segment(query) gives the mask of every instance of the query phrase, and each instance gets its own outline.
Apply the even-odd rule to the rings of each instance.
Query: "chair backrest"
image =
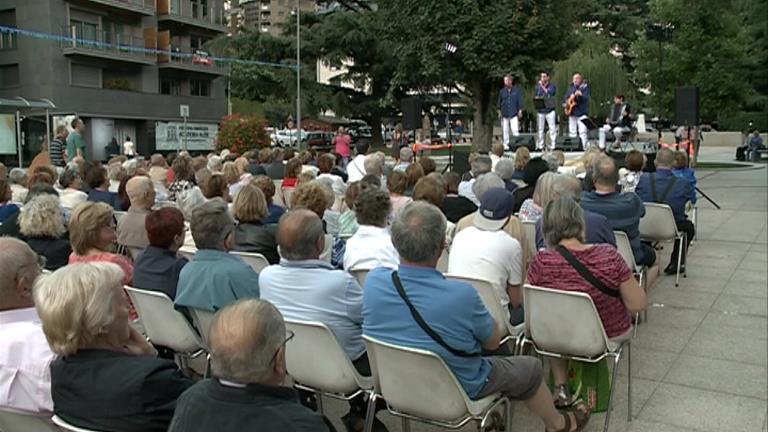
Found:
[[[653,241],[673,241],[678,234],[673,212],[669,205],[656,203],[644,203],[645,207],[645,215],[640,219],[639,228],[641,238]]]
[[[138,258],[139,254],[144,250],[144,248],[132,247],[127,247],[128,250],[131,256],[134,261]]]
[[[437,263],[436,268],[436,269],[442,273],[446,273],[448,271],[449,259],[449,253],[448,249],[444,248],[442,251]]]
[[[58,416],[54,414],[52,418],[51,417],[52,422],[62,430],[72,432],[100,432],[100,431],[78,427],[71,424],[67,422]]]
[[[592,357],[607,351],[607,337],[598,313],[592,299],[587,293],[572,291],[565,291],[539,287],[526,284],[524,290],[525,329],[527,337],[533,340],[537,347],[545,351],[587,357]]]
[[[294,338],[286,344],[286,364],[288,373],[297,383],[326,392],[342,394],[349,394],[360,388],[360,379],[350,360],[330,329],[324,323],[293,320],[285,319],[286,329],[294,332]]]
[[[502,336],[502,339],[509,334],[509,313],[503,306],[496,290],[491,282],[487,280],[478,278],[468,277],[450,274],[445,274],[447,278],[466,282],[472,285],[478,292],[486,308],[497,323],[503,323],[506,331]]]
[[[390,407],[404,414],[441,421],[451,421],[462,417],[467,413],[469,400],[459,382],[440,356],[430,351],[394,345],[363,335],[372,370],[374,388],[387,402]]]
[[[617,250],[627,264],[633,271],[637,271],[638,267],[635,261],[634,255],[628,237],[625,232],[616,230],[614,234],[616,241]]]
[[[370,269],[353,269],[355,270],[351,270],[348,272],[354,276],[360,286],[362,287],[364,286],[367,275],[369,273]]]
[[[295,189],[296,188],[282,188],[281,186],[281,189],[283,197],[284,207],[286,208],[290,208],[291,206],[291,197]]]
[[[58,428],[52,424],[50,418],[32,415],[0,410],[0,432],[61,432]]]
[[[200,309],[190,308],[188,309],[199,334],[206,345],[210,344],[209,343],[209,332],[216,312]]]
[[[228,253],[239,257],[252,267],[255,272],[260,273],[262,270],[270,265],[266,258],[262,254],[236,251],[231,251]]]
[[[124,211],[115,211],[117,210],[113,211],[113,214],[116,222],[119,224],[123,217],[125,216],[126,212]]]
[[[281,179],[279,180],[273,180],[275,187],[275,191],[276,191],[273,198],[273,203],[278,206],[285,207],[285,205],[282,192],[282,188],[283,180]]]
[[[325,242],[324,249],[321,254],[319,258],[321,260],[330,263],[332,259],[333,247],[334,237],[330,234],[325,234]]]
[[[126,286],[125,288],[137,310],[147,335],[153,344],[165,346],[177,352],[184,353],[193,353],[204,347],[198,335],[184,316],[174,308],[174,303],[165,293],[138,289]]]
[[[527,256],[532,257],[536,255],[536,221],[522,221],[523,230],[527,241],[527,246],[529,255]]]
[[[184,248],[178,250],[177,254],[180,255],[190,261],[192,261],[196,252],[190,249]]]

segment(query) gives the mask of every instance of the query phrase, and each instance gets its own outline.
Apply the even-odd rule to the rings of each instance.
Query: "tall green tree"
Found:
[[[393,79],[396,85],[410,85],[425,91],[442,84],[459,84],[465,91],[474,111],[473,144],[480,150],[489,150],[494,126],[496,119],[496,98],[504,74],[512,73],[521,78],[532,77],[540,68],[549,68],[554,61],[566,58],[578,40],[572,35],[578,23],[576,2],[561,0],[454,0],[449,2],[436,0],[381,0],[378,4],[383,27],[382,36],[390,40],[398,57],[397,68]],[[446,41],[455,44],[459,49],[452,54],[443,48]]]
[[[736,0],[650,0],[651,19],[655,22],[670,25],[674,28],[672,42],[663,44],[661,54],[656,42],[641,37],[634,46],[637,81],[644,87],[649,88],[654,98],[661,97],[661,117],[672,118],[674,114],[674,89],[679,86],[696,85],[700,91],[700,114],[703,122],[713,122],[741,110],[753,91],[744,76],[749,64],[747,53],[749,39],[744,31],[743,20],[739,13]],[[663,64],[660,69],[658,59],[663,54]]]

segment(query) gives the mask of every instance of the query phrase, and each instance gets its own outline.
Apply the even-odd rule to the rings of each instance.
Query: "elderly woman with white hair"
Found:
[[[12,192],[11,202],[21,203],[24,202],[29,189],[26,186],[28,182],[28,177],[26,171],[21,168],[13,168],[8,175],[8,178]]]
[[[45,269],[54,270],[67,265],[72,249],[69,241],[64,222],[64,215],[58,199],[55,195],[43,194],[34,197],[25,204],[19,216],[20,233],[29,246],[39,255],[45,258]]]
[[[138,331],[129,325],[129,301],[122,287],[123,273],[118,265],[107,263],[82,263],[61,268],[50,275],[39,278],[34,289],[34,301],[47,340],[52,351],[59,356],[51,365],[51,392],[54,405],[54,413],[69,423],[82,428],[130,432],[166,430],[174,413],[177,398],[192,385],[192,380],[184,377],[176,364],[169,360],[156,358],[157,352]]]
[[[515,164],[513,160],[505,158],[501,158],[503,159],[499,159],[494,168],[494,173],[501,177],[504,182],[506,190],[513,193],[516,188],[517,190],[518,184],[513,180],[513,176],[515,172]]]

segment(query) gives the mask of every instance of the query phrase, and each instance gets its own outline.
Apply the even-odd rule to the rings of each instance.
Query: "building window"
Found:
[[[7,65],[0,65],[0,87],[8,88],[20,85],[20,81],[19,64],[9,64]]]
[[[181,94],[181,84],[178,80],[162,79],[160,85],[160,93],[165,95],[180,96]]]
[[[81,39],[89,41],[99,41],[101,38],[97,38],[98,32],[98,28],[96,24],[74,20],[70,20],[70,33],[66,36],[70,37],[74,36],[78,39]],[[74,27],[74,35],[72,33]]]
[[[0,33],[0,51],[5,50],[17,49],[17,38],[15,34],[11,33]],[[16,16],[15,9],[6,10],[0,11],[0,25],[15,28],[16,26]]]
[[[72,63],[71,66],[71,84],[77,86],[94,87],[98,88],[102,87],[101,82],[101,70],[100,68],[82,64]]]
[[[196,80],[192,79],[194,80],[190,80],[190,92],[192,96],[211,96],[211,81],[205,80]]]

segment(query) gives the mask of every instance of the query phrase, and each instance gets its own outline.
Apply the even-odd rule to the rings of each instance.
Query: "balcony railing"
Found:
[[[12,33],[0,33],[0,50],[11,50],[17,48],[17,38],[16,34]]]
[[[183,69],[218,75],[227,75],[227,67],[226,63],[215,60],[206,53],[200,50],[194,50],[191,52],[185,52],[178,48],[169,48],[166,53],[158,56],[158,65],[174,65],[181,66]]]
[[[131,58],[133,59],[154,62],[155,54],[146,48],[145,43],[145,39],[137,36],[122,34],[118,34],[108,31],[99,30],[93,27],[78,24],[76,25],[67,26],[62,29],[62,34],[66,39],[61,42],[63,48],[68,49],[75,49],[113,56],[116,58]]]
[[[224,15],[224,11],[213,7],[205,7],[200,3],[181,0],[171,0],[170,5],[170,15],[189,19],[202,22],[206,24],[217,26],[226,26],[226,21]]]

